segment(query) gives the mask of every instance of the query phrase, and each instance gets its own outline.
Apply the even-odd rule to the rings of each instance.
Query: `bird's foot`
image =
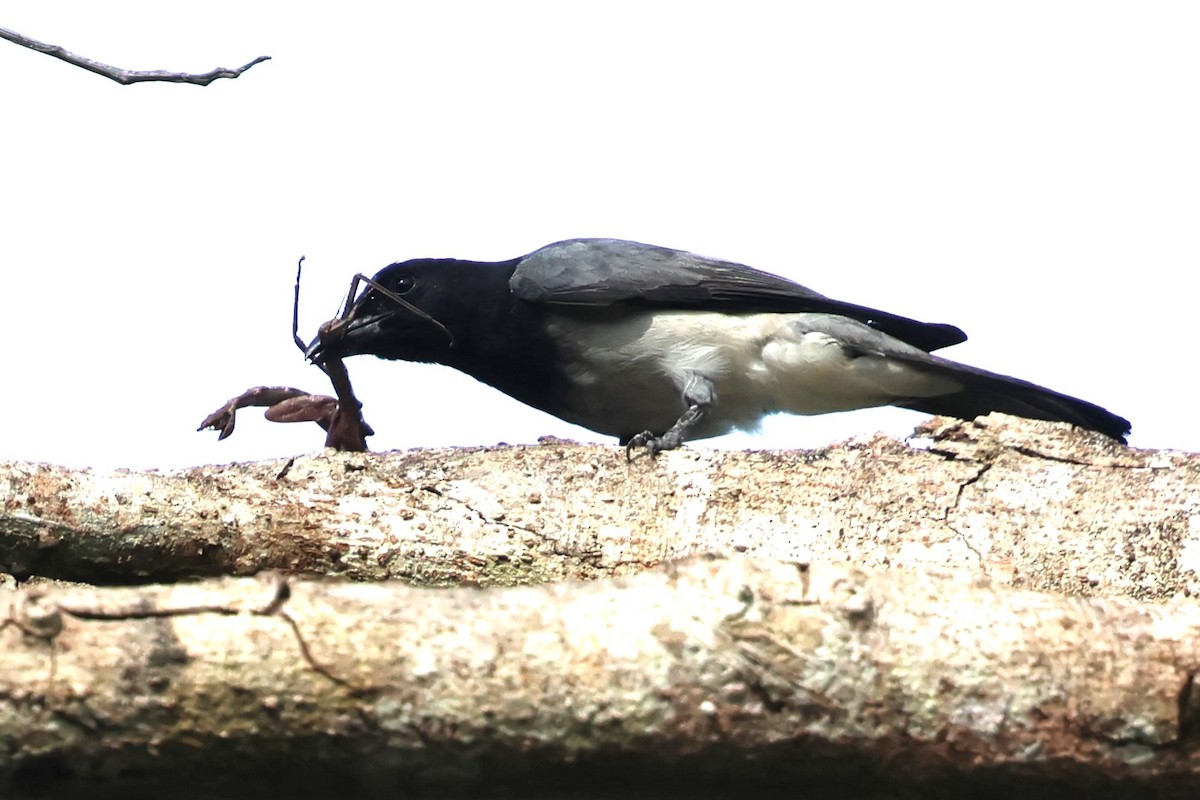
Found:
[[[644,452],[652,458],[656,457],[660,452],[679,448],[683,442],[683,436],[676,428],[672,428],[662,435],[657,435],[649,431],[644,431],[631,437],[626,445],[627,462],[631,462],[636,459],[635,449],[644,448]]]
[[[711,386],[706,383],[706,394],[703,400],[698,399],[691,402],[688,408],[672,426],[663,435],[657,435],[648,430],[631,436],[626,444],[627,461],[632,462],[635,457],[634,452],[635,448],[645,448],[645,452],[652,458],[662,451],[677,449],[682,445],[686,436],[701,419],[707,411],[711,403],[710,397],[714,396]],[[690,399],[690,395],[684,398]]]

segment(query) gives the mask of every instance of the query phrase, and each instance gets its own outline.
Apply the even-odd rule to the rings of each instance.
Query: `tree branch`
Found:
[[[270,56],[261,56],[236,69],[217,68],[203,74],[193,74],[160,70],[127,70],[105,64],[71,52],[60,46],[41,42],[11,30],[0,27],[0,37],[26,48],[46,54],[110,79],[124,85],[150,81],[184,83],[206,86],[220,78],[234,79],[258,63],[269,60]]]
[[[817,558],[875,569],[935,566],[1022,587],[1069,593],[1165,598],[1178,594],[1200,595],[1196,555],[1200,549],[1200,455],[1130,449],[1068,426],[995,415],[972,422],[936,418],[920,428],[927,450],[885,437],[847,442],[821,450],[765,452],[685,450],[629,466],[616,448],[552,443],[537,446],[422,450],[375,454],[322,452],[294,459],[163,472],[94,471],[0,461],[0,571],[80,581],[129,583],[207,575],[245,575],[276,569],[376,580],[394,577],[431,585],[535,583],[630,574],[669,560],[713,552],[735,552],[782,560]]]
[[[920,427],[918,447],[879,436],[801,452],[677,451],[630,465],[617,448],[563,444],[368,454],[329,452],[291,460],[166,472],[97,472],[27,464],[0,464],[0,563],[22,575],[129,582],[278,568],[370,579],[397,575],[417,584],[490,584],[446,590],[266,576],[128,588],[47,587],[45,580],[0,583],[0,793],[16,788],[50,798],[156,796],[186,784],[194,797],[315,796],[364,797],[487,793],[531,796],[794,795],[800,786],[823,798],[914,796],[1194,797],[1200,790],[1200,613],[1196,555],[1200,547],[1200,455],[1130,449],[1068,426],[993,415],[970,422],[936,418]],[[673,560],[731,550],[746,556]]]
[[[959,798],[1193,796],[1200,791],[1200,707],[1193,678],[1200,669],[1200,609],[1193,603],[1157,605],[1119,598],[1065,598],[919,570],[867,574],[851,568],[736,558],[690,560],[617,581],[487,590],[427,590],[402,585],[244,579],[172,586],[0,593],[0,753],[0,791],[22,782],[40,796],[127,789],[122,774],[178,786],[186,763],[201,783],[213,772],[242,783],[236,796],[260,796],[267,786],[286,797],[322,770],[351,797],[355,785],[376,787],[368,796],[407,796],[416,787],[432,794],[527,796],[571,788],[582,797],[687,796],[717,785],[733,796],[757,796],[770,787],[809,787],[804,796],[924,796],[929,788],[957,786]]]

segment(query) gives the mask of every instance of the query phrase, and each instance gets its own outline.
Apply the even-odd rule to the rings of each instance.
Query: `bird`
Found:
[[[315,363],[357,355],[444,365],[458,370],[530,406],[619,441],[628,456],[672,450],[687,442],[758,427],[765,416],[777,413],[812,415],[888,405],[968,420],[993,412],[1072,424],[1124,443],[1131,427],[1129,421],[1097,405],[1023,380],[970,366],[933,354],[967,339],[962,330],[950,324],[928,323],[831,298],[785,278],[740,264],[675,249],[619,239],[579,238],[556,242],[519,257],[495,263],[457,259],[417,259],[394,263],[379,271],[360,294],[353,286],[341,318],[308,345],[306,356]]]

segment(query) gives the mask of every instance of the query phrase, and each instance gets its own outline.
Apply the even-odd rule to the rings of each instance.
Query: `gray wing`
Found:
[[[829,298],[792,281],[736,263],[704,257],[683,251],[616,239],[572,239],[548,245],[520,260],[509,282],[514,295],[529,302],[601,306],[632,302],[660,308],[725,311],[732,313],[830,313],[852,318],[928,352],[965,341],[966,335],[955,326],[922,322]]]

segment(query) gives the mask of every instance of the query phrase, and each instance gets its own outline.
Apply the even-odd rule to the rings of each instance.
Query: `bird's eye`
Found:
[[[413,289],[415,285],[415,278],[411,275],[400,275],[397,279],[392,289],[396,294],[404,295]]]

